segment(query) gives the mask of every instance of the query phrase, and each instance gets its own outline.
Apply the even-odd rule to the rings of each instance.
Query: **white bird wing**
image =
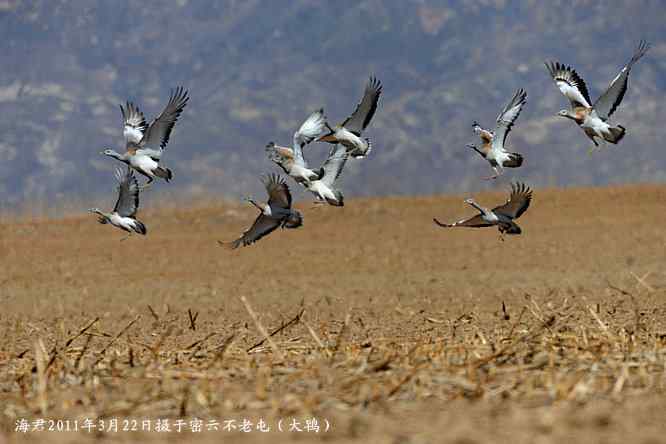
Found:
[[[341,144],[334,144],[331,149],[328,157],[322,166],[324,173],[321,181],[330,188],[332,188],[335,182],[341,174],[349,155],[345,146]]]
[[[324,131],[326,124],[326,120],[323,109],[319,109],[311,114],[302,124],[298,130],[293,134],[293,146],[295,151],[297,145],[301,148],[315,140]]]
[[[608,88],[597,100],[594,105],[594,109],[601,119],[606,120],[612,115],[623,99],[627,89],[628,81],[628,77],[633,64],[643,57],[650,47],[648,42],[641,40],[631,59],[623,68],[620,72],[611,82]]]
[[[126,140],[126,142],[139,143],[148,127],[147,123],[143,114],[136,105],[128,101],[125,106],[120,105],[121,112],[123,119],[123,134]]]
[[[143,148],[151,148],[155,154],[161,155],[161,151],[165,148],[169,140],[170,134],[175,124],[187,103],[189,99],[187,91],[182,87],[177,87],[171,94],[169,101],[162,112],[149,126],[139,144]]]
[[[114,208],[115,212],[124,217],[134,217],[139,207],[139,189],[138,182],[131,169],[129,167],[124,171],[118,167],[115,174],[119,184],[118,187],[118,198]]]
[[[586,108],[591,108],[591,102],[586,84],[574,69],[558,62],[546,62],[545,64],[551,76],[560,90],[570,101],[572,109],[580,105]]]
[[[527,96],[526,92],[522,89],[517,90],[514,96],[497,117],[497,124],[492,141],[492,148],[502,150],[507,136],[518,117],[524,105],[526,104]]]

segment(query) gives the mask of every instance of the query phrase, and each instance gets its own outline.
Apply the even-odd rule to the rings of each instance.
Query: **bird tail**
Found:
[[[335,200],[330,199],[326,197],[326,201],[331,205],[340,207],[344,206],[344,197],[342,192],[338,190],[334,190]]]
[[[134,229],[135,232],[142,235],[146,235],[147,233],[147,229],[145,225],[140,221],[139,220],[135,220],[135,224]]]
[[[156,176],[166,180],[166,182],[169,182],[172,178],[173,177],[172,172],[169,168],[165,168],[160,166],[161,167],[156,168],[154,172]]]
[[[516,224],[517,223],[511,222],[511,224],[507,226],[500,226],[500,231],[505,234],[512,235],[517,235],[522,233],[522,232],[521,228]]]
[[[284,222],[282,226],[285,228],[292,229],[300,227],[303,225],[303,218],[301,213],[297,211],[293,211],[289,216]]]
[[[604,139],[608,142],[616,144],[625,136],[626,130],[623,126],[619,125],[615,127],[609,127],[609,134],[604,134]]]
[[[365,138],[366,143],[368,147],[364,150],[362,150],[357,148],[354,150],[350,152],[351,157],[356,158],[363,158],[367,156],[370,152],[372,149],[372,143],[370,139],[371,138]]]
[[[502,166],[505,167],[516,168],[521,166],[523,162],[523,157],[521,154],[515,153],[509,153],[509,160],[503,163]]]

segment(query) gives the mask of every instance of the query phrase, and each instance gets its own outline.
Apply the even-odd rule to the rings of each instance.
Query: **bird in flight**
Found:
[[[148,179],[144,187],[149,186],[156,177],[161,178],[168,182],[173,178],[171,170],[160,165],[162,154],[168,142],[172,130],[189,99],[187,91],[178,86],[171,94],[169,101],[160,115],[154,119],[152,123],[148,126],[143,114],[136,105],[128,101],[125,107],[120,106],[124,124],[123,134],[126,140],[126,152],[118,153],[112,149],[106,149],[101,153],[125,163]]]
[[[352,114],[342,123],[333,128],[326,124],[329,133],[322,136],[316,140],[337,144],[335,143],[339,143],[345,146],[352,157],[357,158],[361,158],[366,157],[371,150],[372,146],[370,140],[366,138],[361,138],[361,133],[368,125],[376,112],[380,95],[382,91],[382,87],[381,82],[374,77],[370,77],[365,89],[364,96]]]
[[[98,222],[102,224],[110,224],[123,230],[129,233],[123,240],[130,236],[133,231],[144,236],[147,232],[146,226],[140,221],[136,219],[136,215],[139,205],[139,188],[138,181],[129,167],[124,171],[118,167],[115,174],[118,184],[118,198],[112,213],[106,213],[97,208],[93,208],[88,211],[99,215]]]
[[[551,76],[560,90],[570,100],[571,110],[560,110],[558,116],[570,119],[576,122],[586,135],[594,144],[593,149],[599,147],[598,138],[603,144],[610,143],[616,144],[625,136],[626,130],[622,125],[612,125],[608,120],[622,101],[627,89],[629,74],[634,64],[643,57],[651,45],[645,41],[641,40],[629,62],[625,65],[617,76],[612,80],[604,93],[592,104],[585,82],[572,67],[556,62],[546,62],[546,66]]]
[[[482,145],[478,147],[472,144],[466,146],[473,149],[489,162],[495,173],[494,175],[485,179],[496,179],[503,171],[504,167],[516,168],[521,166],[523,162],[523,156],[517,153],[509,152],[505,149],[505,145],[506,139],[526,102],[527,94],[523,89],[519,89],[498,116],[497,121],[496,128],[494,132],[484,129],[475,121],[473,125],[473,130],[482,139]]]
[[[344,197],[342,192],[335,187],[337,180],[341,174],[349,155],[346,147],[341,144],[336,144],[331,147],[328,156],[322,166],[323,174],[321,179],[304,184],[309,191],[314,195],[319,203],[327,203],[333,206],[344,206]]]
[[[292,208],[292,197],[288,186],[283,178],[276,174],[270,174],[262,178],[262,180],[270,200],[265,204],[259,204],[250,198],[245,198],[260,211],[260,212],[251,227],[244,231],[239,238],[231,242],[227,242],[217,241],[221,245],[229,245],[233,250],[241,246],[248,246],[269,234],[279,227],[286,228],[297,228],[303,225],[303,217],[300,212]]]
[[[474,199],[470,198],[466,199],[465,202],[478,210],[479,214],[467,219],[465,219],[449,224],[441,222],[435,218],[433,219],[436,224],[441,227],[468,227],[475,228],[497,226],[500,233],[500,239],[504,241],[503,234],[514,235],[521,234],[523,230],[513,221],[520,217],[528,208],[531,202],[532,196],[531,188],[520,182],[511,185],[511,191],[509,199],[502,205],[490,209],[480,206]]]
[[[319,109],[311,114],[294,134],[291,148],[279,146],[272,142],[267,145],[266,149],[269,159],[281,167],[283,171],[299,183],[306,184],[312,181],[320,179],[324,174],[323,169],[315,170],[310,169],[303,155],[303,148],[310,143],[323,132],[326,122],[323,109]]]

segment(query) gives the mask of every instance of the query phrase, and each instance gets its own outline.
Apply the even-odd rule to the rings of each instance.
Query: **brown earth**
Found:
[[[646,185],[596,189],[536,190],[532,207],[519,221],[525,234],[500,241],[496,229],[440,229],[431,222],[432,216],[451,221],[471,213],[460,196],[347,200],[345,208],[312,208],[304,201],[305,226],[297,230],[279,230],[253,246],[234,251],[218,246],[217,239],[230,240],[255,218],[254,209],[233,204],[186,210],[157,210],[141,213],[150,235],[121,242],[122,232],[96,223],[94,217],[4,223],[1,232],[0,303],[0,442],[75,442],[103,437],[113,441],[263,442],[402,443],[558,442],[653,443],[666,441],[666,228],[666,187]],[[15,432],[17,421],[42,419],[99,420],[149,420],[190,421],[195,417],[204,420],[204,431],[194,434],[188,422],[181,432]],[[312,416],[330,424],[329,432],[276,432],[279,419],[304,421]],[[254,428],[261,417],[272,429],[272,433],[221,430],[225,419],[250,420]],[[264,338],[249,310],[269,333],[297,317],[269,341],[250,349]],[[477,196],[481,204],[501,203],[506,193],[488,193]],[[220,422],[219,431],[206,431],[210,419]]]

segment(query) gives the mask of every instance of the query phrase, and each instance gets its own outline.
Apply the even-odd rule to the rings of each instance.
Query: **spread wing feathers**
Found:
[[[150,125],[140,143],[141,147],[146,147],[164,149],[169,140],[170,134],[177,120],[187,103],[189,99],[187,91],[181,86],[173,90],[168,103],[162,112]]]
[[[272,173],[263,177],[262,181],[264,184],[269,197],[268,204],[273,207],[279,207],[287,209],[291,208],[292,198],[289,188],[284,178],[276,174]]]
[[[506,203],[491,210],[496,213],[499,213],[511,219],[517,219],[527,210],[531,202],[532,196],[532,192],[530,188],[523,183],[518,182],[511,185],[511,193],[509,198]]]
[[[562,93],[570,100],[572,108],[579,106],[583,106],[587,108],[591,107],[591,101],[587,87],[584,81],[572,67],[556,62],[546,62],[545,64],[551,76]]]
[[[131,169],[129,167],[124,171],[119,168],[116,171],[115,176],[119,183],[118,188],[119,195],[113,211],[116,212],[121,216],[126,217],[134,217],[139,207],[139,189],[138,182]]]
[[[342,172],[349,155],[345,146],[341,144],[335,144],[331,149],[328,157],[322,166],[324,173],[321,179],[323,183],[330,187],[332,187],[335,182]]]
[[[507,136],[518,117],[527,99],[527,94],[521,87],[515,94],[511,100],[497,117],[497,124],[495,132],[495,137],[493,137],[493,145],[500,148],[503,147]]]
[[[148,126],[143,113],[139,109],[136,105],[128,101],[124,108],[121,103],[120,107],[124,123],[123,134],[127,142],[139,143],[143,136]]]
[[[342,125],[344,127],[348,130],[358,135],[367,127],[377,109],[378,101],[382,91],[382,87],[381,82],[374,77],[370,77],[365,89],[364,95],[361,101],[356,108],[352,115],[345,120]]]
[[[455,227],[459,226],[476,228],[481,227],[487,227],[492,226],[492,224],[484,220],[480,214],[479,214],[470,218],[462,220],[449,224],[443,223],[439,221],[435,218],[433,219],[436,224],[442,227]]]
[[[311,114],[303,123],[299,129],[293,134],[293,145],[295,149],[297,145],[301,148],[310,143],[323,132],[326,125],[326,120],[323,109],[319,109]]]
[[[260,213],[250,228],[243,232],[240,238],[237,239],[230,244],[232,249],[238,248],[240,245],[246,246],[252,244],[273,231],[280,226],[281,222],[279,219],[270,218],[262,213]]]
[[[623,68],[620,72],[611,82],[608,88],[597,100],[593,106],[600,118],[606,120],[612,115],[623,99],[627,89],[628,81],[628,77],[633,64],[643,57],[650,47],[650,44],[645,41],[641,40],[631,59]]]

